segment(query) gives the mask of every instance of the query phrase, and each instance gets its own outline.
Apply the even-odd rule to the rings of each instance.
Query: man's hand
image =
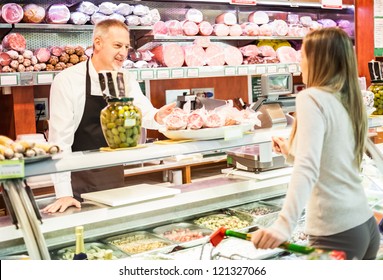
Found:
[[[68,207],[73,206],[78,207],[76,208],[81,208],[81,203],[73,197],[68,196],[66,197],[62,197],[56,200],[54,203],[50,204],[43,209],[42,210],[43,213],[52,213],[59,212],[61,213],[65,211]]]
[[[160,124],[164,124],[163,119],[173,112],[173,110],[176,106],[176,102],[175,102],[165,105],[159,109],[155,116],[155,121]]]

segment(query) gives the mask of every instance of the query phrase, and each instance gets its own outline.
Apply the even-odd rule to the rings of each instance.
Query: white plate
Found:
[[[243,133],[251,129],[255,125],[251,123],[245,123],[245,124],[226,126],[215,128],[205,128],[194,130],[172,130],[160,129],[159,131],[163,134],[168,138],[174,140],[190,139],[191,140],[208,140],[224,138],[226,134],[230,134],[231,129],[235,134],[239,128]]]

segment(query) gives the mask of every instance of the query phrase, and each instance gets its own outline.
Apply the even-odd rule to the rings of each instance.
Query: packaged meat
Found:
[[[116,8],[114,12],[120,14],[124,16],[127,16],[133,13],[133,6],[130,5],[125,3],[119,3]]]
[[[73,12],[70,14],[70,18],[69,23],[71,23],[77,25],[83,25],[87,23],[90,19],[90,16],[81,12]]]
[[[251,12],[248,17],[248,22],[252,22],[258,24],[258,25],[267,24],[269,21],[269,17],[267,13],[262,11],[258,11],[254,12]]]
[[[2,41],[2,45],[3,49],[10,50],[14,50],[19,52],[23,52],[25,50],[26,46],[26,40],[24,36],[19,33],[9,33],[4,37]]]
[[[169,20],[164,23],[166,24],[168,31],[168,35],[173,36],[179,36],[183,35],[183,31],[182,26],[180,22],[181,21],[175,20]]]
[[[98,6],[99,8],[99,12],[104,14],[106,15],[110,15],[114,13],[117,8],[117,5],[111,2],[103,2]]]
[[[152,16],[150,14],[146,14],[148,15],[145,15],[141,17],[140,18],[140,25],[143,26],[151,26],[153,21]]]
[[[199,27],[198,26],[195,22],[189,21],[184,21],[182,25],[182,30],[183,28],[184,35],[191,36],[197,35],[199,31]]]
[[[273,31],[273,35],[278,36],[286,36],[289,30],[288,25],[285,21],[281,20],[274,20],[271,24]]]
[[[303,16],[301,17],[300,18],[300,23],[304,26],[308,27],[311,26],[312,20],[313,19],[309,16]]]
[[[193,44],[198,45],[196,46],[201,46],[202,48],[206,48],[210,46],[211,42],[210,38],[208,37],[198,37],[194,40]]]
[[[139,4],[137,5],[135,5],[133,9],[133,14],[139,16],[143,16],[149,14],[149,8],[146,6]]]
[[[205,59],[206,54],[204,49],[200,46],[196,45],[189,45],[184,47],[185,64],[190,67],[194,67],[203,66],[206,64],[206,57]]]
[[[46,17],[45,19],[48,24],[65,24],[69,21],[70,17],[70,11],[66,5],[62,4],[53,4],[47,9],[46,13]]]
[[[274,47],[264,45],[263,46],[259,46],[258,48],[260,52],[260,56],[265,57],[276,57],[276,53],[274,49],[272,48]]]
[[[201,21],[203,22],[200,22],[198,26],[199,28],[199,34],[205,36],[210,36],[213,32],[213,27],[210,23],[206,21]]]
[[[185,129],[187,126],[187,113],[183,110],[180,108],[176,107],[172,112],[172,113],[167,116],[164,120],[165,125],[168,130],[178,130]]]
[[[152,20],[152,24],[154,24],[162,19],[161,18],[159,11],[157,10],[159,9],[151,9],[149,12],[150,17],[151,15]]]
[[[99,12],[95,12],[91,17],[91,22],[94,26],[95,25],[99,22],[108,18],[110,17],[106,15],[103,15],[105,14]]]
[[[259,35],[259,27],[256,23],[246,22],[241,24],[242,31],[242,35],[247,36],[255,36]]]
[[[4,4],[1,9],[1,15],[4,21],[10,24],[14,24],[19,22],[23,19],[24,13],[23,8],[19,5],[15,3],[6,3],[8,4]]]
[[[225,63],[225,53],[223,48],[216,44],[210,44],[210,46],[206,48],[205,53],[206,51],[206,62],[208,66],[223,66]]]
[[[28,4],[24,6],[23,7],[24,14],[23,18],[23,22],[30,23],[40,23],[44,21],[46,14],[45,9],[41,6],[34,4]]]
[[[156,250],[157,251],[162,251],[164,252],[169,251],[169,253],[175,244],[168,240],[159,237],[150,233],[143,231],[134,232],[120,235],[102,240],[106,244],[114,246],[126,253],[132,255]]]
[[[186,223],[176,223],[154,228],[153,231],[155,234],[181,245],[184,248],[200,245],[208,242],[208,238],[212,232],[210,229],[202,228],[194,224]]]
[[[228,25],[224,24],[214,24],[213,27],[213,34],[217,36],[228,36],[230,31],[230,29]]]
[[[277,58],[279,59],[280,63],[295,63],[299,62],[298,59],[297,51],[293,48],[288,46],[281,46],[276,50]]]
[[[188,9],[185,15],[186,20],[191,21],[197,23],[201,23],[203,20],[203,13],[199,10],[192,8],[190,9]]]
[[[77,6],[76,11],[77,11],[81,12],[90,16],[99,11],[99,7],[92,3],[93,2],[87,1],[83,1]]]
[[[163,21],[160,21],[156,22],[153,26],[153,34],[156,34],[167,35],[168,31],[167,25]]]
[[[215,18],[215,22],[216,24],[220,24],[233,25],[237,23],[237,18],[235,14],[230,12],[225,12],[219,15]]]
[[[110,19],[114,19],[118,20],[122,22],[125,22],[125,17],[123,15],[116,13],[114,13],[110,15],[109,18]]]
[[[232,46],[228,46],[224,48],[225,62],[227,65],[232,66],[238,66],[242,64],[243,60],[243,56],[241,52],[238,48]]]
[[[182,48],[182,47],[175,43],[168,43],[170,44],[166,44],[159,46],[158,46],[150,51],[154,54],[154,58],[160,65],[168,67],[181,67],[184,63],[184,52]]]
[[[129,15],[125,17],[125,23],[129,26],[139,26],[141,22],[140,19],[140,17],[135,15]]]
[[[271,24],[262,24],[261,26],[260,24],[259,31],[259,35],[262,36],[272,36],[273,32],[273,28]]]
[[[240,47],[239,49],[243,56],[256,56],[260,54],[260,52],[257,46],[255,45],[248,45],[246,46]]]
[[[319,23],[323,25],[323,27],[327,28],[325,27],[336,27],[337,25],[335,21],[331,19],[322,19],[318,20],[318,24]]]
[[[0,52],[0,65],[2,66],[6,66],[10,65],[10,64],[12,60],[10,56],[10,55],[5,52]]]
[[[98,242],[92,242],[90,243],[85,243],[85,251],[88,260],[96,260],[121,259],[129,257],[129,256],[120,250],[102,243]],[[66,247],[58,250],[50,251],[51,259],[56,260],[73,260],[75,252],[75,246]]]
[[[234,24],[229,27],[229,36],[241,36],[242,34],[242,27],[238,24]]]

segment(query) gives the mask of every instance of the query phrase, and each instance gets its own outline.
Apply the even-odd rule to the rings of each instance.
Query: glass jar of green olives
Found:
[[[383,115],[383,82],[374,82],[369,86],[368,90],[374,93],[374,108],[376,108],[376,110],[371,114],[376,115]]]
[[[112,98],[107,100],[108,104],[101,112],[100,119],[103,133],[107,143],[110,148],[124,148],[137,146],[141,133],[141,119],[142,117],[141,110],[133,104],[133,98]]]

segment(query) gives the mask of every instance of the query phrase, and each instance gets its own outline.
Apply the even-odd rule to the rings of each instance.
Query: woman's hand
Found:
[[[259,229],[252,234],[251,240],[254,246],[258,249],[272,249],[276,248],[282,244],[285,240],[280,239],[273,231],[267,229],[267,228],[265,229]]]
[[[176,102],[175,102],[165,105],[159,109],[155,116],[155,121],[160,124],[164,124],[163,119],[173,112],[173,110],[176,106]]]
[[[65,211],[68,207],[73,206],[78,207],[76,208],[81,208],[81,203],[73,197],[67,196],[68,197],[63,197],[58,199],[54,202],[51,204],[50,204],[43,209],[42,210],[43,213],[52,213],[59,212],[61,213]]]
[[[289,152],[288,141],[288,140],[282,137],[272,137],[272,147],[274,152],[281,154],[285,156],[287,156]]]

